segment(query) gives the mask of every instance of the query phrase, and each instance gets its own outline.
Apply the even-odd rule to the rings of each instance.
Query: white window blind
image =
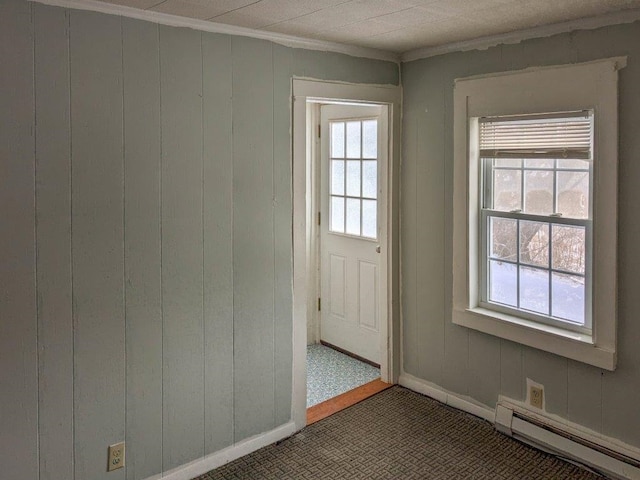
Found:
[[[485,158],[517,158],[522,159],[529,158],[592,159],[592,113],[587,111],[581,112],[569,112],[560,114],[520,116],[488,117],[480,118],[480,157]]]

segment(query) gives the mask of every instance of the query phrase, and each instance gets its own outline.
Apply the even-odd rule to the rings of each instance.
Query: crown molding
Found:
[[[93,0],[27,0],[37,3],[66,8],[91,11],[131,18],[143,20],[163,25],[189,28],[201,31],[255,38],[269,41],[289,47],[338,53],[354,56],[399,63],[400,57],[396,53],[382,50],[300,37],[273,32],[258,30],[185,17],[147,10],[140,9]]]
[[[473,50],[482,50],[502,44],[515,44],[528,39],[541,38],[577,30],[588,30],[617,24],[632,23],[640,20],[640,8],[619,11],[599,16],[583,18],[564,22],[540,26],[522,30],[457,42],[437,46],[420,48],[405,52],[400,57],[403,63],[449,53]]]
[[[241,27],[129,7],[95,0],[27,0],[37,3],[73,9],[86,10],[138,19],[169,26],[190,28],[201,31],[248,37],[270,41],[288,47],[330,52],[397,63],[407,62],[449,53],[473,50],[481,50],[502,44],[512,44],[535,38],[541,38],[572,31],[593,29],[616,24],[632,23],[640,20],[640,8],[623,10],[599,16],[584,18],[500,34],[481,37],[473,39],[430,47],[424,47],[408,51],[401,54],[383,50],[301,37]]]

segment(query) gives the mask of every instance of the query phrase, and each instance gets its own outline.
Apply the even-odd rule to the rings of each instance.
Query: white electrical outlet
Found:
[[[107,471],[111,471],[119,469],[124,467],[125,463],[125,442],[122,442],[108,446],[108,467]]]
[[[543,405],[544,389],[534,386],[530,386],[530,400],[531,406],[536,407],[534,408],[542,409]]]
[[[526,403],[532,407],[541,410],[545,410],[545,403],[544,386],[531,380],[532,379],[527,378],[527,398]]]

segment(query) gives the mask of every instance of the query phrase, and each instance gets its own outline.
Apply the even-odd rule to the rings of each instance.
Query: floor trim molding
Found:
[[[491,408],[473,402],[470,398],[461,396],[450,392],[437,385],[418,378],[406,373],[401,373],[399,380],[399,384],[404,387],[432,398],[440,402],[484,419],[493,424],[495,420],[495,410]]]
[[[157,476],[152,476],[145,480],[158,480],[160,477],[163,480],[190,480],[196,477],[264,447],[290,436],[296,432],[294,421],[288,423],[267,432],[250,437],[224,449],[163,473],[161,477]]]

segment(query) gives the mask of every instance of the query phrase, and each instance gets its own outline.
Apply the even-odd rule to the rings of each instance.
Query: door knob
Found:
[[[381,252],[381,248],[379,244],[376,248],[376,252],[379,253]]]

